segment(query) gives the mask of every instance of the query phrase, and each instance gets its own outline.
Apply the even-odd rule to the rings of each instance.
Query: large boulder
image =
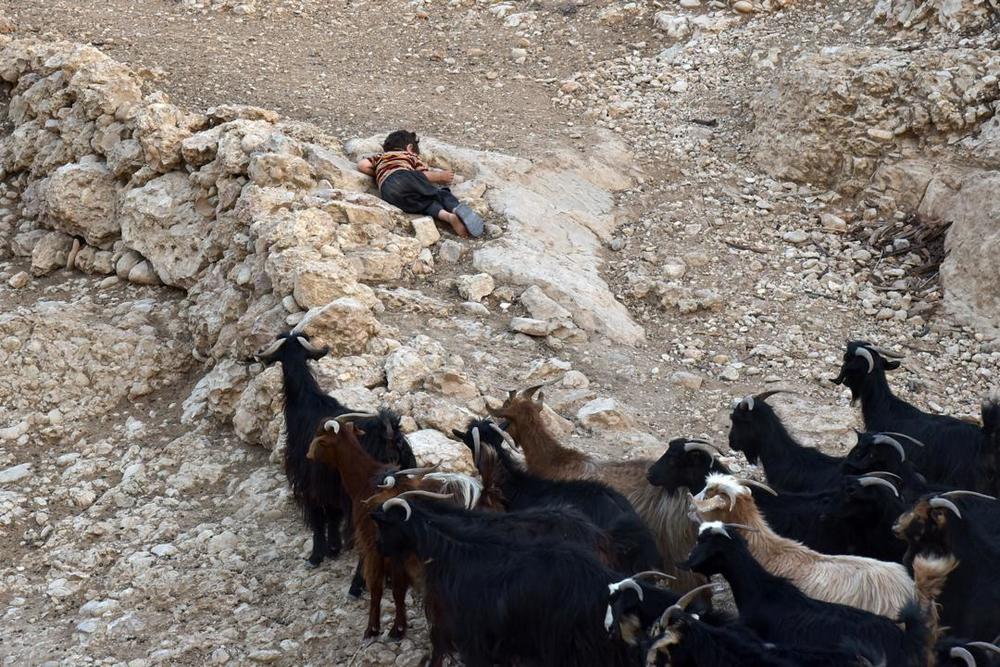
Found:
[[[109,243],[119,237],[120,229],[115,213],[118,187],[114,176],[104,164],[95,160],[63,165],[42,183],[42,214],[47,225],[60,231],[85,238],[88,244],[101,246]]]
[[[148,260],[163,283],[185,289],[194,285],[199,274],[208,263],[205,244],[212,212],[204,193],[192,186],[186,174],[181,172],[172,172],[153,179],[142,187],[128,191],[120,203],[120,217],[122,237],[126,244],[140,253]]]

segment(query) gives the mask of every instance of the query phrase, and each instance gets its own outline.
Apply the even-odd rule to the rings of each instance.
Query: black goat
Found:
[[[651,534],[633,507],[623,495],[601,483],[587,480],[550,480],[530,474],[504,449],[505,437],[492,421],[473,420],[465,432],[455,432],[472,451],[474,460],[484,483],[484,494],[491,495],[498,492],[502,496],[500,503],[507,512],[556,505],[573,507],[581,512],[609,536],[612,542],[612,566],[626,572],[654,570],[660,567],[661,558]]]
[[[870,667],[880,663],[882,653],[875,648],[860,645],[853,641],[845,641],[843,649],[820,649],[764,643],[757,635],[741,624],[733,623],[721,626],[704,622],[703,618],[686,610],[679,603],[666,611],[654,627],[654,637],[648,643],[644,665],[668,667],[725,667],[742,666],[769,667]]]
[[[380,410],[377,416],[355,413],[322,390],[309,368],[308,361],[320,359],[328,353],[328,348],[315,346],[304,333],[294,331],[276,336],[275,341],[254,356],[266,366],[279,361],[282,366],[286,436],[284,468],[293,496],[313,534],[312,550],[307,562],[316,567],[327,556],[338,556],[343,546],[341,528],[344,517],[348,518],[346,529],[350,536],[351,500],[343,490],[339,474],[325,465],[313,463],[305,457],[321,421],[347,414],[358,414],[357,424],[364,433],[361,444],[372,457],[383,463],[397,464],[402,468],[416,468],[414,455],[400,428],[398,415],[388,410]],[[353,595],[359,593],[357,576],[351,590]]]
[[[424,563],[425,603],[433,645],[454,647],[467,667],[488,667],[511,664],[592,667],[625,665],[624,650],[611,641],[603,625],[608,601],[608,586],[621,577],[605,567],[589,549],[555,539],[510,540],[510,535],[471,526],[466,522],[451,523],[443,520],[420,499],[393,498],[371,514],[377,525],[379,549],[390,558],[414,554]]]
[[[1000,501],[967,491],[953,491],[921,498],[911,510],[900,517],[895,527],[896,534],[909,544],[903,562],[912,570],[915,557],[922,556],[953,560],[955,567],[948,575],[937,601],[941,604],[940,620],[942,625],[948,626],[955,635],[981,641],[990,641],[1000,633],[1000,579],[996,576],[1000,569],[1000,540],[996,524],[1000,509]],[[991,516],[992,522],[978,522],[977,517]]]
[[[816,600],[806,596],[788,581],[767,572],[751,555],[742,537],[737,532],[742,526],[710,522],[701,525],[698,542],[685,565],[706,576],[721,574],[730,584],[739,613],[740,620],[767,642],[795,647],[829,650],[843,650],[845,640],[876,648],[883,653],[888,667],[908,667],[928,664],[931,633],[915,601],[904,607],[898,622],[855,608]]]
[[[916,471],[912,463],[907,457],[906,449],[902,444],[907,438],[894,434],[884,433],[858,432],[856,445],[849,451],[842,464],[842,472],[851,475],[861,475],[874,471],[882,471],[890,473],[898,478],[897,485],[903,500],[910,503],[929,493],[949,491],[955,488],[948,485],[928,483],[926,479]]]
[[[905,507],[894,484],[875,476],[844,476],[836,487],[815,492],[771,494],[757,486],[750,487],[757,506],[773,530],[784,537],[796,540],[821,553],[855,555],[899,562],[906,549],[904,543],[893,536],[891,528]]]
[[[753,396],[749,396],[735,403],[732,410],[729,443],[731,449],[743,452],[749,462],[755,464],[760,461],[764,468],[768,483],[777,490],[791,492],[820,490],[840,484],[840,458],[827,455],[814,448],[803,446],[791,436],[772,407],[766,403],[766,399],[780,391],[769,391]]]
[[[983,428],[949,416],[929,414],[895,396],[888,385],[885,372],[900,367],[900,361],[891,360],[869,343],[861,341],[849,341],[839,375],[831,382],[846,385],[851,391],[853,401],[860,400],[866,429],[870,431],[882,431],[902,433],[924,444],[919,447],[907,441],[902,442],[916,470],[933,482],[990,493],[1000,492],[1000,453],[996,447],[996,431],[1000,416],[1000,403],[991,400],[982,404]]]
[[[706,442],[688,438],[677,438],[670,441],[665,452],[647,471],[646,478],[650,484],[663,488],[672,495],[679,494],[685,498],[688,492],[695,496],[704,488],[706,476],[710,473],[730,474],[729,469],[716,458],[714,449]]]

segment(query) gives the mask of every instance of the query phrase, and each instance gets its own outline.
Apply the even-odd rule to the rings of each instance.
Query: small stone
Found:
[[[802,230],[793,230],[786,232],[782,235],[782,239],[793,244],[800,244],[809,240],[809,234]]]
[[[21,289],[28,285],[30,281],[30,275],[24,270],[13,275],[8,281],[9,286],[14,289]]]
[[[662,268],[665,276],[672,279],[678,279],[684,276],[687,270],[687,267],[684,261],[678,257],[668,257],[663,260]]]
[[[462,275],[457,279],[456,284],[459,294],[465,299],[471,301],[480,301],[486,296],[493,292],[495,286],[494,281],[491,275],[484,273],[472,275]]]
[[[685,92],[688,88],[688,84],[686,79],[679,79],[671,85],[669,90],[674,93],[681,93]]]
[[[571,80],[563,82],[560,88],[560,91],[565,94],[572,94],[578,91],[582,86],[579,82]]]
[[[746,0],[739,0],[733,4],[733,9],[737,12],[745,14],[752,13],[754,10],[753,4]]]
[[[489,316],[489,309],[481,303],[472,301],[461,302],[460,307],[463,311],[476,316]]]
[[[720,374],[720,378],[729,381],[735,381],[739,379],[739,373],[738,369],[731,365],[724,367]]]
[[[615,399],[609,398],[599,398],[586,403],[577,413],[577,419],[585,426],[592,428],[621,429],[628,428],[631,424],[631,420],[621,408]]]
[[[869,128],[866,133],[870,137],[879,141],[891,141],[894,136],[893,131],[880,128]]]
[[[32,463],[22,463],[0,471],[0,485],[15,482],[23,479],[31,475]]]
[[[438,251],[438,258],[441,262],[448,263],[455,263],[460,260],[463,250],[462,245],[455,241],[451,240],[446,240],[440,244]]]
[[[159,278],[148,261],[144,260],[132,267],[128,274],[128,281],[135,284],[144,285],[160,285]]]
[[[579,371],[575,370],[569,370],[564,375],[561,381],[562,385],[569,388],[585,388],[589,386],[590,382],[586,375]]]
[[[441,237],[440,233],[433,219],[427,215],[410,220],[414,231],[415,236],[423,248],[430,247],[439,241]]]
[[[695,390],[701,389],[704,379],[700,376],[696,374],[684,371],[678,371],[671,374],[669,380],[671,384],[688,389]]]
[[[680,6],[684,8],[696,8],[701,6],[701,2],[698,0],[680,0]]]
[[[548,296],[539,286],[533,285],[522,292],[519,299],[534,319],[545,320],[571,320],[571,313]]]
[[[835,215],[828,213],[822,213],[819,218],[822,226],[825,230],[835,232],[845,232],[847,229],[847,223],[841,218]]]
[[[177,548],[170,544],[160,544],[151,548],[150,551],[155,555],[159,557],[165,557],[173,555],[177,553]]]
[[[521,317],[514,317],[510,323],[510,328],[514,331],[531,336],[543,337],[553,332],[558,326],[556,323],[548,321],[531,318]]]

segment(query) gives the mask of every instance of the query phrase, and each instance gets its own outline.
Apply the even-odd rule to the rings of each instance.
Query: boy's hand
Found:
[[[442,169],[440,170],[434,170],[428,174],[433,182],[443,184],[451,184],[454,180],[454,171]]]

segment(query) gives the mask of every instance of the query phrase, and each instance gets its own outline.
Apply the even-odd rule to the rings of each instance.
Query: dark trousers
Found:
[[[460,202],[447,187],[439,187],[432,184],[423,172],[412,170],[399,170],[389,175],[381,185],[380,194],[384,200],[408,213],[429,215],[436,218],[441,209],[451,212]]]

